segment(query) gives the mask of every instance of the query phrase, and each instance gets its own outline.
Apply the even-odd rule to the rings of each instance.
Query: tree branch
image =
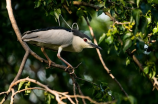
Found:
[[[55,95],[55,97],[56,101],[60,104],[64,104],[66,103],[61,100],[65,99],[67,99],[73,104],[75,104],[72,99],[73,98],[80,98],[89,100],[91,103],[103,104],[103,103],[99,103],[93,100],[89,97],[88,96],[76,95],[68,95],[68,92],[60,92],[53,90],[52,90],[45,85],[33,79],[31,79],[27,77],[27,78],[22,79],[18,80],[11,84],[8,90],[8,91],[12,91],[11,100],[10,104],[13,104],[14,98],[14,96],[18,93],[28,90],[30,90],[37,89],[46,91],[50,93],[51,94]],[[15,92],[16,91],[12,88],[21,82],[31,82],[40,86],[41,87],[43,88],[36,87],[28,88],[20,90]],[[105,103],[104,104],[109,104],[109,102]],[[113,102],[115,102],[114,100]]]
[[[18,80],[21,75],[25,64],[29,54],[29,51],[26,51],[26,52],[21,63],[20,67],[16,76],[12,82],[13,83],[17,80]]]
[[[87,3],[82,1],[83,2],[77,1],[73,1],[73,5],[77,5],[78,6],[83,5],[81,6],[86,6],[96,9],[97,12],[101,7],[91,4]]]
[[[128,97],[128,95],[125,90],[124,90],[122,86],[118,81],[113,75],[108,68],[105,63],[103,59],[99,49],[96,49],[97,52],[100,60],[104,68],[112,79],[117,83],[125,95]],[[91,34],[93,38],[95,44],[98,45],[97,41],[93,32],[93,30],[88,21],[86,17],[85,18],[85,19],[89,28]]]

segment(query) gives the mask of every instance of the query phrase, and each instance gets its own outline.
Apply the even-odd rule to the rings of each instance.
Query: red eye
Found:
[[[87,39],[84,39],[85,42],[87,42]]]

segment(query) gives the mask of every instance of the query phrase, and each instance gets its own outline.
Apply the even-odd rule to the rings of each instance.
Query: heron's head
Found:
[[[77,44],[79,44],[80,47],[85,48],[95,48],[102,49],[102,48],[92,42],[90,38],[86,35],[77,30],[72,30],[75,40],[74,38],[75,41],[72,43]]]

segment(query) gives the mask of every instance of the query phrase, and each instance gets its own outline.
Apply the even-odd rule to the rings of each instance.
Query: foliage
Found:
[[[52,26],[58,26],[59,21],[62,27],[67,27],[60,17],[60,13],[68,23],[71,24],[75,22],[79,25],[81,31],[83,31],[89,35],[88,28],[83,17],[88,18],[90,21],[99,44],[103,49],[101,52],[106,64],[116,78],[121,84],[125,90],[130,96],[127,98],[121,91],[118,86],[106,73],[102,66],[95,50],[85,50],[81,53],[71,53],[63,52],[62,56],[70,62],[74,66],[82,61],[82,63],[77,70],[75,69],[76,74],[84,79],[88,79],[93,82],[97,82],[97,86],[84,81],[79,82],[84,95],[89,96],[97,101],[111,101],[116,100],[118,104],[124,104],[128,103],[135,104],[143,104],[147,103],[154,104],[158,103],[157,95],[158,97],[157,91],[151,91],[153,86],[149,79],[151,79],[157,75],[158,50],[157,46],[158,36],[158,0],[78,0],[79,4],[78,4],[72,0],[37,0],[33,1],[15,0],[12,3],[16,20],[21,32],[38,28],[42,28]],[[5,6],[6,5],[4,0],[0,2],[0,10],[1,8],[0,17],[0,29],[1,27],[0,36],[1,43],[0,52],[0,69],[1,79],[0,83],[5,87],[0,88],[0,92],[7,90],[8,85],[13,79],[17,72],[23,56],[24,55],[24,51],[17,40],[15,34],[11,26]],[[62,71],[56,68],[45,69],[46,65],[39,62],[30,56],[25,66],[22,76],[23,77],[29,76],[44,83],[49,86],[49,87],[58,91],[67,91],[71,94],[73,94],[72,90],[72,86],[69,75]],[[29,104],[29,100],[33,103],[56,103],[53,96],[46,92],[40,94],[34,91],[27,90],[23,96],[19,94],[20,98],[17,102]],[[133,53],[135,55],[144,68],[142,73],[139,69],[140,67],[133,61],[132,57]],[[56,53],[48,50],[47,51],[52,60],[58,63],[62,63],[56,57]],[[31,87],[29,82],[21,82],[18,89]],[[104,16],[104,20],[97,18],[104,14],[103,13],[107,14],[114,23],[110,23]],[[39,48],[30,45],[31,49],[35,50],[36,53],[44,57]],[[39,100],[30,100],[29,96],[33,93],[35,93],[34,98]],[[137,50],[130,54],[135,48]],[[149,47],[144,48],[145,44]],[[148,79],[146,75],[150,77]]]

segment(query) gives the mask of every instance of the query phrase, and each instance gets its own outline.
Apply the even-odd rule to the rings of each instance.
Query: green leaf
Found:
[[[97,44],[100,44],[102,42],[106,35],[104,32],[100,37],[99,39],[99,43]]]
[[[146,3],[142,2],[144,3],[141,3],[141,9],[143,14],[146,15],[146,14],[151,8],[151,4]]]
[[[139,6],[140,0],[136,0],[137,8],[139,8]]]
[[[47,5],[51,3],[53,1],[51,0],[46,0],[46,3]]]
[[[29,82],[25,84],[25,89],[29,88],[31,83],[32,82]],[[25,90],[25,95],[27,95],[31,93],[31,90]]]
[[[128,96],[128,100],[130,101],[130,104],[136,104],[136,99],[132,96]]]
[[[38,8],[41,4],[41,0],[39,0],[35,2],[35,7],[33,8]]]
[[[54,11],[50,11],[49,14],[53,16],[54,16]]]
[[[31,92],[31,90],[25,90],[25,95],[29,95]]]
[[[30,87],[31,82],[29,80],[29,82],[25,84],[25,86]]]
[[[125,5],[125,1],[124,0],[120,0],[120,2],[121,2],[124,7]]]
[[[154,28],[153,29],[153,34],[157,33],[158,32],[158,28],[156,27]]]
[[[117,29],[114,25],[112,33],[115,34],[117,33]]]
[[[158,0],[153,0],[153,4],[154,3],[158,4]]]
[[[139,25],[140,17],[141,10],[139,9],[134,9],[132,12],[132,14],[134,18],[136,23],[136,27]]]
[[[154,17],[158,22],[158,13],[156,9],[151,9],[151,12],[153,16],[152,15],[152,19]]]
[[[117,52],[118,50],[118,48],[115,44],[114,47]]]
[[[51,95],[49,93],[47,96],[46,104],[51,104]]]
[[[103,10],[99,10],[97,13],[97,16],[101,15],[103,12]]]
[[[55,18],[58,23],[59,21],[58,20],[61,13],[61,9],[55,9],[54,12]],[[53,15],[53,14],[52,13],[52,15]]]
[[[60,14],[61,14],[61,9],[55,9],[54,12],[56,18],[58,19]]]
[[[69,6],[69,4],[68,0],[65,0],[68,6]]]
[[[19,83],[18,90],[19,91],[25,82],[26,81],[22,81]]]
[[[114,39],[113,36],[110,36],[106,38],[105,41],[105,42],[109,44],[109,45],[112,44]]]
[[[130,64],[130,61],[128,57],[126,59],[126,66]]]
[[[143,70],[145,74],[148,74],[149,70],[149,67],[147,65],[146,68],[145,66]]]
[[[155,77],[156,73],[156,70],[155,63],[154,63],[150,65],[151,71],[150,69],[149,77],[151,78]]]
[[[151,22],[151,16],[146,16],[146,18],[148,22],[149,25]]]
[[[148,21],[146,17],[142,17],[140,21],[140,23],[139,27],[140,31],[144,34],[144,38],[146,35],[147,28],[148,22]]]
[[[111,48],[108,48],[107,54],[110,54]]]
[[[123,36],[123,40],[124,40],[132,36],[132,33],[129,32],[127,33]]]
[[[98,92],[95,96],[95,98],[101,98],[102,97],[102,93],[100,92]]]
[[[128,48],[130,48],[132,44],[132,40],[131,39],[127,39],[125,42],[123,49],[124,53]]]
[[[79,8],[76,13],[78,17],[80,17],[84,15],[84,13],[87,14],[87,12],[86,11],[82,12],[84,11]]]
[[[92,20],[92,16],[90,15],[91,14],[87,12],[87,15],[90,22]]]
[[[61,0],[61,3],[64,3],[65,0]]]

